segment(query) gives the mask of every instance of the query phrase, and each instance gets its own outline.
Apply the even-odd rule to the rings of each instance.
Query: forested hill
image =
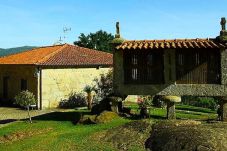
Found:
[[[28,50],[30,50],[37,47],[33,46],[23,46],[21,47],[10,48],[6,49],[0,48],[0,57],[3,56],[4,56],[17,53],[22,52]]]

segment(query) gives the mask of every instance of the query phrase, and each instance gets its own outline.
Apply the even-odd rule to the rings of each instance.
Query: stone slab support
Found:
[[[181,102],[181,97],[177,96],[165,96],[163,97],[164,101],[168,102],[167,103],[167,119],[176,119],[175,107],[175,103],[180,102]]]
[[[220,115],[221,113],[220,117],[221,115],[221,121],[223,121],[227,122],[227,97],[225,97],[221,99],[220,104]]]
[[[175,103],[170,101],[168,101],[167,104],[167,119],[176,119],[175,107]]]

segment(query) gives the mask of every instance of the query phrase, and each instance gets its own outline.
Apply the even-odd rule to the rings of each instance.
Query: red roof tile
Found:
[[[129,49],[167,49],[184,48],[212,48],[210,49],[217,48],[223,48],[227,47],[227,46],[223,44],[216,41],[214,40],[216,39],[176,39],[172,40],[143,40],[125,41],[120,45],[115,48],[124,50]]]
[[[40,65],[61,66],[84,65],[108,65],[112,66],[113,63],[112,54],[100,51],[90,49],[77,46],[70,45],[68,44],[63,44],[65,45],[61,45],[42,47],[33,49],[29,51],[24,52],[3,57],[0,58],[0,64],[25,64]]]

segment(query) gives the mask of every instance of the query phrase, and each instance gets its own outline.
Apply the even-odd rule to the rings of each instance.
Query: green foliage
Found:
[[[163,108],[166,104],[164,100],[163,102],[162,96],[157,95],[153,97],[152,103],[154,107],[156,107]]]
[[[200,107],[207,108],[215,110],[216,109],[218,104],[218,100],[212,97],[202,97],[186,96],[182,96],[182,104],[190,105]]]
[[[86,85],[83,90],[83,91],[87,93],[91,93],[94,89],[95,88],[89,85]]]
[[[80,34],[79,39],[79,40],[74,42],[74,44],[79,46],[98,50],[112,53],[112,48],[110,44],[110,43],[114,38],[114,36],[110,33],[106,33],[108,32],[100,30],[95,33],[91,33],[87,35],[86,35],[83,33]]]
[[[146,108],[151,106],[152,104],[152,97],[150,96],[142,96],[138,98],[137,102],[139,106],[139,108]]]
[[[0,56],[4,56],[17,53],[22,52],[28,50],[30,50],[37,47],[31,46],[22,46],[24,47],[19,47],[4,49],[0,48]]]
[[[81,107],[85,107],[87,105],[86,100],[86,98],[83,93],[79,93],[75,92],[75,93],[72,92],[69,96],[69,98],[64,100],[61,100],[59,104],[59,107],[62,108],[70,108]]]
[[[36,104],[36,102],[37,102],[33,93],[28,91],[27,89],[26,91],[22,91],[17,95],[15,97],[15,104],[19,105],[23,107],[27,107],[31,105]]]
[[[94,87],[96,94],[96,100],[94,101],[99,100],[99,101],[105,98],[112,93],[113,93],[113,71],[111,70],[106,74],[101,74],[99,80],[98,78],[94,79],[94,80],[96,84],[95,89]]]

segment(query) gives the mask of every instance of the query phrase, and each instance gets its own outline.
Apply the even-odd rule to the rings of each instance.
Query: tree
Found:
[[[88,108],[90,111],[92,107],[92,94],[91,94],[93,90],[93,87],[92,87],[88,85],[86,86],[85,86],[84,90],[87,94],[87,98]]]
[[[99,51],[111,52],[112,54],[112,49],[110,43],[114,38],[114,36],[110,33],[105,32],[107,31],[100,30],[95,33],[91,33],[87,35],[86,35],[83,33],[82,32],[78,38],[79,40],[74,42],[74,44],[79,46],[88,48],[92,49],[101,50]]]
[[[23,91],[19,93],[19,94],[15,96],[15,103],[23,107],[26,107],[27,109],[29,119],[30,123],[32,123],[32,119],[31,119],[29,107],[37,102],[33,93],[28,91],[28,90],[24,91]]]

